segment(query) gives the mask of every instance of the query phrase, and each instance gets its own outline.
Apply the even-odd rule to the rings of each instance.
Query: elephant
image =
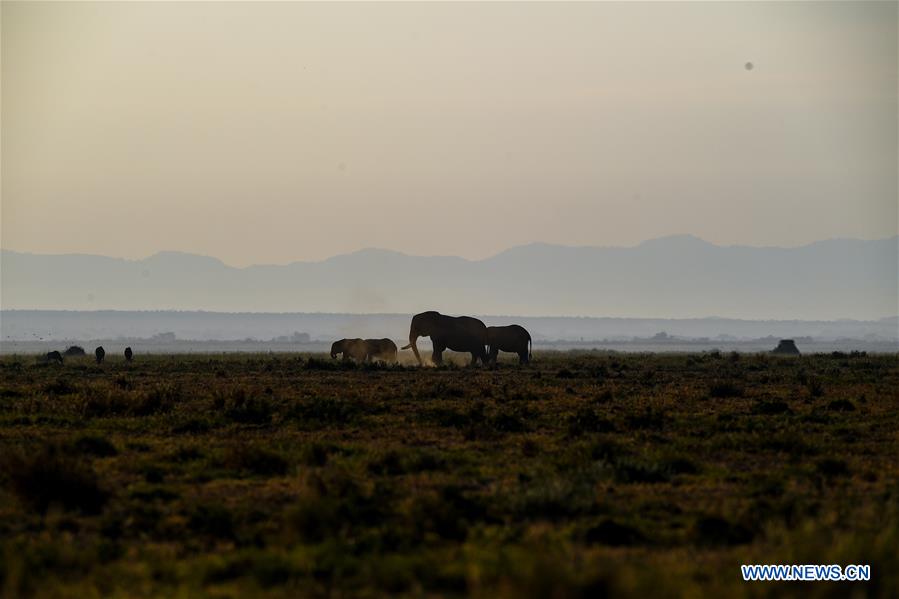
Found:
[[[43,361],[46,363],[52,363],[63,364],[63,357],[59,351],[55,351],[48,352],[45,357]]]
[[[131,362],[133,357],[133,353],[131,348],[130,346],[125,348],[124,352],[124,356],[127,362]]]
[[[511,352],[519,354],[519,364],[525,364],[529,363],[531,356],[530,348],[531,344],[531,337],[527,330],[520,326],[521,325],[512,325],[495,327],[493,326],[487,328],[487,340],[490,362],[495,365],[499,351]]]
[[[381,339],[365,339],[364,342],[366,346],[367,362],[375,359],[379,359],[389,363],[395,363],[397,359],[397,345],[390,339],[385,338]]]
[[[95,350],[95,354],[96,364],[100,364],[104,361],[105,357],[105,351],[102,346],[98,346]]]
[[[366,342],[359,337],[354,339],[342,339],[333,343],[330,354],[332,359],[336,359],[338,354],[343,354],[343,360],[348,360],[352,358],[358,362],[362,362],[366,361],[368,354]]]
[[[409,343],[401,349],[411,348],[421,366],[422,360],[416,344],[417,338],[423,336],[430,337],[433,345],[432,361],[439,366],[442,362],[442,354],[447,349],[462,352],[471,352],[473,365],[479,360],[486,365],[487,361],[486,347],[487,335],[487,328],[483,322],[475,318],[465,316],[455,317],[443,315],[435,311],[427,311],[415,315],[412,319],[410,327]]]

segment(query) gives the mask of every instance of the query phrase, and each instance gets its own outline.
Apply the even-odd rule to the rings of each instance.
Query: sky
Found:
[[[0,2],[2,25],[2,142],[0,146],[0,246],[34,253],[86,253],[138,259],[167,249],[214,256],[233,266],[315,260],[368,247],[478,259],[530,242],[604,246],[633,245],[652,237],[689,233],[718,244],[794,246],[829,238],[879,239],[897,234],[897,4],[892,2],[538,3],[22,3]]]

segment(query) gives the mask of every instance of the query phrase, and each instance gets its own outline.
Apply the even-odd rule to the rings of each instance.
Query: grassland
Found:
[[[141,357],[132,364],[69,359],[64,366],[34,364],[33,358],[0,358],[0,587],[6,596],[369,596],[392,595],[559,596],[899,596],[899,362],[896,355],[823,355],[794,358],[736,354],[650,355],[547,353],[525,369],[506,363],[494,370],[464,368],[354,367],[307,355]],[[740,563],[871,564],[872,580],[866,583],[743,583]]]

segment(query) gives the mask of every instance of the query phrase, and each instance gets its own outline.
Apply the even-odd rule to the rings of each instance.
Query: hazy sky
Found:
[[[692,233],[716,243],[790,246],[830,237],[883,238],[897,233],[897,4],[892,2],[542,4],[26,3],[2,3],[2,248],[43,253],[95,253],[136,259],[166,249],[213,255],[232,265],[316,259],[371,246],[413,253],[483,257],[517,244],[539,241],[580,245],[628,245],[665,234]]]

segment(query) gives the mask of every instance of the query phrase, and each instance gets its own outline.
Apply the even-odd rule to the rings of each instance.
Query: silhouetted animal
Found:
[[[785,355],[801,355],[793,339],[784,339],[779,342],[777,347],[773,350],[772,349],[772,354]]]
[[[87,355],[82,347],[73,345],[66,349],[62,354],[66,357],[82,356]]]
[[[46,362],[50,363],[54,363],[63,364],[63,358],[59,351],[52,351],[47,353],[45,358]]]
[[[366,361],[368,355],[367,344],[362,338],[355,338],[353,339],[342,339],[333,343],[331,349],[331,354],[332,359],[336,359],[338,354],[343,354],[343,360],[355,359],[359,363]]]
[[[104,361],[105,357],[105,351],[102,346],[98,346],[95,350],[95,354],[96,364],[100,364]]]
[[[126,347],[124,351],[124,356],[127,362],[128,362],[132,361],[133,355],[132,349],[130,347]]]
[[[442,354],[447,349],[462,352],[468,352],[472,354],[472,365],[479,360],[484,364],[488,362],[485,348],[487,337],[487,329],[483,322],[475,318],[465,316],[455,317],[443,315],[435,311],[428,311],[415,315],[412,319],[410,327],[409,339],[410,343],[401,349],[412,349],[420,365],[422,361],[417,346],[417,338],[423,336],[430,337],[433,345],[432,361],[438,365],[442,363]]]
[[[396,362],[397,356],[397,345],[390,339],[384,338],[382,339],[365,339],[367,357],[367,361],[371,361],[377,359],[390,363]]]
[[[499,351],[518,353],[520,365],[529,363],[531,356],[531,337],[527,330],[520,326],[521,325],[512,325],[496,327],[492,326],[487,328],[487,341],[489,357],[490,362],[495,365]]]

